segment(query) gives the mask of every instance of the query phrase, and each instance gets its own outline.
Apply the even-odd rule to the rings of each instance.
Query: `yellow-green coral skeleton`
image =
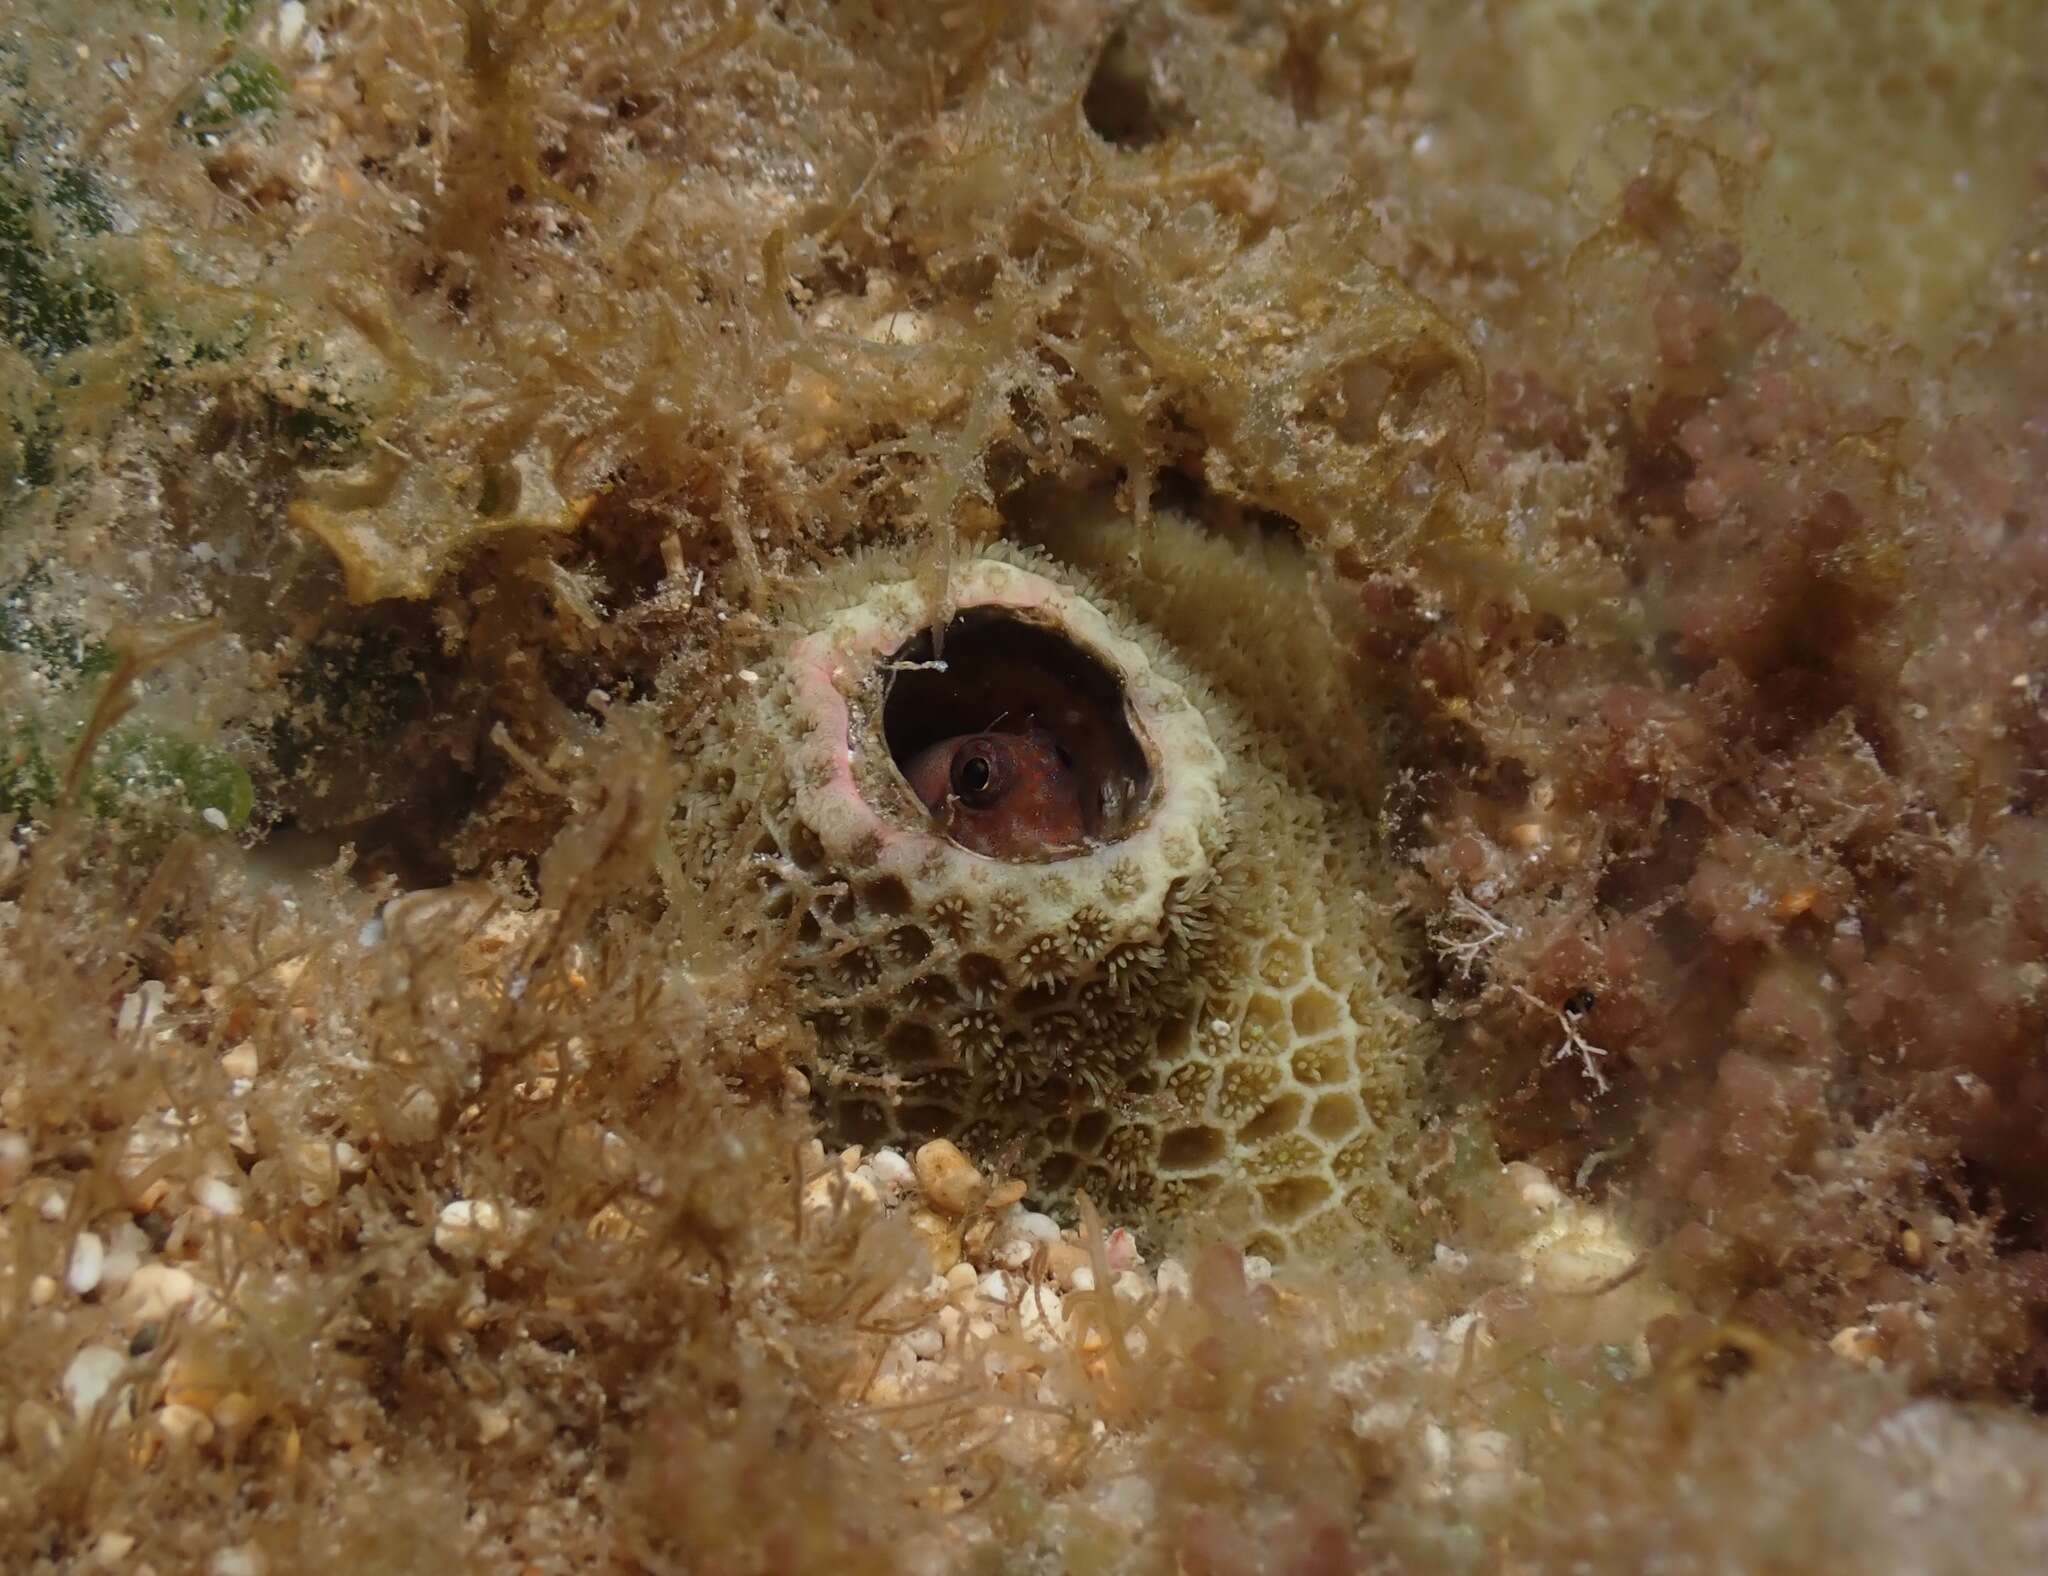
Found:
[[[1262,1251],[1319,1250],[1401,1231],[1411,1208],[1406,1162],[1419,1121],[1414,1092],[1425,1030],[1365,814],[1327,803],[1289,778],[1282,753],[1171,649],[1090,581],[1044,557],[1001,545],[952,568],[935,609],[913,556],[874,554],[825,572],[792,600],[763,662],[686,744],[697,772],[679,817],[686,865],[706,884],[746,866],[753,902],[732,923],[780,945],[819,1043],[813,1077],[828,1135],[841,1142],[914,1143],[942,1135],[1030,1180],[1038,1197],[1057,1204],[1083,1188],[1127,1216],[1188,1212]],[[1008,718],[1048,731],[1086,782],[1094,830],[1082,845],[996,858],[962,842],[907,781],[906,768],[934,743]]]

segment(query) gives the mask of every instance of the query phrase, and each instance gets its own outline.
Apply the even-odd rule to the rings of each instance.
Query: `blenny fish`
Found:
[[[923,804],[944,822],[954,840],[971,851],[998,859],[1029,859],[1086,843],[1081,772],[1064,750],[1042,728],[1013,733],[989,731],[952,736],[927,746],[911,761],[905,776]]]

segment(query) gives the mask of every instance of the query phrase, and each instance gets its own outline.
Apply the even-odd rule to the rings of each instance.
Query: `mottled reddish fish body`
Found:
[[[910,762],[906,775],[913,790],[962,846],[991,858],[1032,859],[1086,844],[1081,775],[1047,734],[1034,730],[1023,733],[986,732],[954,736],[927,746]]]

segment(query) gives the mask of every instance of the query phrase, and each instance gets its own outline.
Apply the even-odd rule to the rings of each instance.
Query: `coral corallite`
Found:
[[[1052,1205],[1083,1189],[1123,1213],[1179,1218],[1198,1205],[1205,1223],[1265,1252],[1319,1251],[1404,1227],[1422,1026],[1366,825],[1297,787],[1233,706],[1208,691],[1162,640],[1071,573],[1017,549],[995,548],[940,575],[907,557],[869,556],[821,576],[786,612],[764,671],[750,671],[685,744],[695,772],[678,820],[687,864],[707,891],[747,893],[729,922],[779,946],[819,1046],[813,1075],[828,1133],[843,1142],[918,1142],[941,1135],[1022,1176]],[[961,741],[1052,763],[1079,783],[1084,840],[992,846],[926,764]],[[985,763],[954,754],[954,785],[986,790]]]

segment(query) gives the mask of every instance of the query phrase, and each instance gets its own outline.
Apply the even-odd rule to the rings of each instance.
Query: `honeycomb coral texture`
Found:
[[[1027,1177],[1050,1204],[1083,1189],[1121,1212],[1202,1213],[1264,1251],[1333,1246],[1366,1225],[1395,1228],[1406,1196],[1400,1178],[1417,1023],[1392,931],[1373,932],[1353,901],[1325,906],[1323,889],[1371,892],[1366,840],[1257,757],[1235,712],[1203,689],[1147,631],[1111,620],[1093,595],[1054,578],[1050,566],[1007,552],[957,569],[949,587],[954,608],[998,609],[1049,623],[1115,673],[1154,769],[1136,824],[1072,857],[1037,863],[991,859],[956,845],[901,783],[877,722],[884,674],[930,618],[919,584],[899,561],[863,560],[795,618],[780,669],[745,685],[695,754],[708,764],[683,818],[700,871],[748,869],[758,900],[743,922],[779,932],[821,1050],[814,1073],[829,1133],[841,1141],[907,1143],[951,1136],[974,1155]]]

